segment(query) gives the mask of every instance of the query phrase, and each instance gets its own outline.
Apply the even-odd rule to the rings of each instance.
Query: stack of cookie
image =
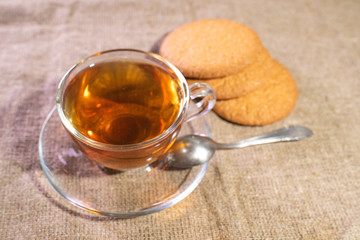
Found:
[[[272,58],[268,51],[262,46],[260,38],[252,29],[238,22],[220,19],[206,19],[187,24],[175,30],[166,36],[160,47],[159,53],[179,68],[186,78],[189,84],[196,82],[205,82],[212,86],[216,93],[217,100],[214,110],[221,117],[232,122],[245,125],[266,125],[282,119],[290,113],[295,105],[297,97],[297,87],[289,71],[282,65]]]

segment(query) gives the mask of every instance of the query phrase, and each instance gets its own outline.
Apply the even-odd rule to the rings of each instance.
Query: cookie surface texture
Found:
[[[236,123],[244,125],[264,125],[273,123],[282,119],[289,115],[295,105],[298,94],[297,88],[294,80],[288,70],[279,63],[276,62],[276,67],[278,71],[275,71],[269,74],[269,84],[250,93],[244,96],[230,100],[218,101],[213,109],[218,115],[227,120]]]
[[[268,82],[270,72],[274,71],[273,66],[277,63],[272,58],[266,49],[264,48],[258,55],[254,62],[236,74],[227,76],[222,78],[208,79],[204,80],[196,79],[191,79],[187,78],[188,83],[191,84],[197,82],[203,82],[208,84],[213,87],[216,93],[216,98],[219,100],[223,100],[235,98],[243,96],[261,87]]]
[[[182,26],[170,33],[164,38],[159,51],[162,56],[178,67],[185,77],[196,78],[217,78],[237,73],[254,61],[258,53],[262,47],[260,39],[256,33],[250,28],[240,23],[234,21],[221,19],[205,19],[186,24]]]

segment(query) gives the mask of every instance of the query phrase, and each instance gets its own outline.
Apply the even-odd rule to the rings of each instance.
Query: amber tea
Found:
[[[71,80],[64,93],[63,106],[65,115],[76,129],[84,135],[91,139],[101,142],[111,144],[123,145],[139,143],[154,138],[170,127],[175,121],[179,114],[182,96],[181,89],[179,84],[170,73],[159,67],[143,62],[129,61],[131,60],[122,61],[103,62],[98,64],[93,64],[75,75]]]

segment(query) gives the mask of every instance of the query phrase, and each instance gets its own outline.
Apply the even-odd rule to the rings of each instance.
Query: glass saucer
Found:
[[[201,181],[208,167],[208,163],[188,169],[175,169],[168,166],[162,162],[158,162],[143,168],[131,170],[123,172],[111,170],[103,169],[83,155],[73,144],[70,135],[64,130],[60,119],[54,107],[47,117],[42,127],[39,140],[39,149],[40,161],[44,172],[51,184],[59,194],[73,204],[92,213],[126,218],[144,215],[156,212],[167,208],[179,202],[191,193],[198,185]],[[193,134],[209,136],[210,132],[204,117],[200,117],[182,125],[180,135]]]

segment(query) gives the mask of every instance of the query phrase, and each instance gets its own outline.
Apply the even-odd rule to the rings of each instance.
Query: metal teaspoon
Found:
[[[236,143],[224,144],[216,142],[210,138],[196,135],[189,135],[178,138],[165,157],[165,162],[171,166],[179,168],[190,168],[190,167],[202,164],[210,160],[214,154],[216,150],[220,150],[238,148],[269,143],[291,141],[295,141],[312,136],[313,132],[308,128],[301,126],[289,126],[261,135],[249,138]]]

